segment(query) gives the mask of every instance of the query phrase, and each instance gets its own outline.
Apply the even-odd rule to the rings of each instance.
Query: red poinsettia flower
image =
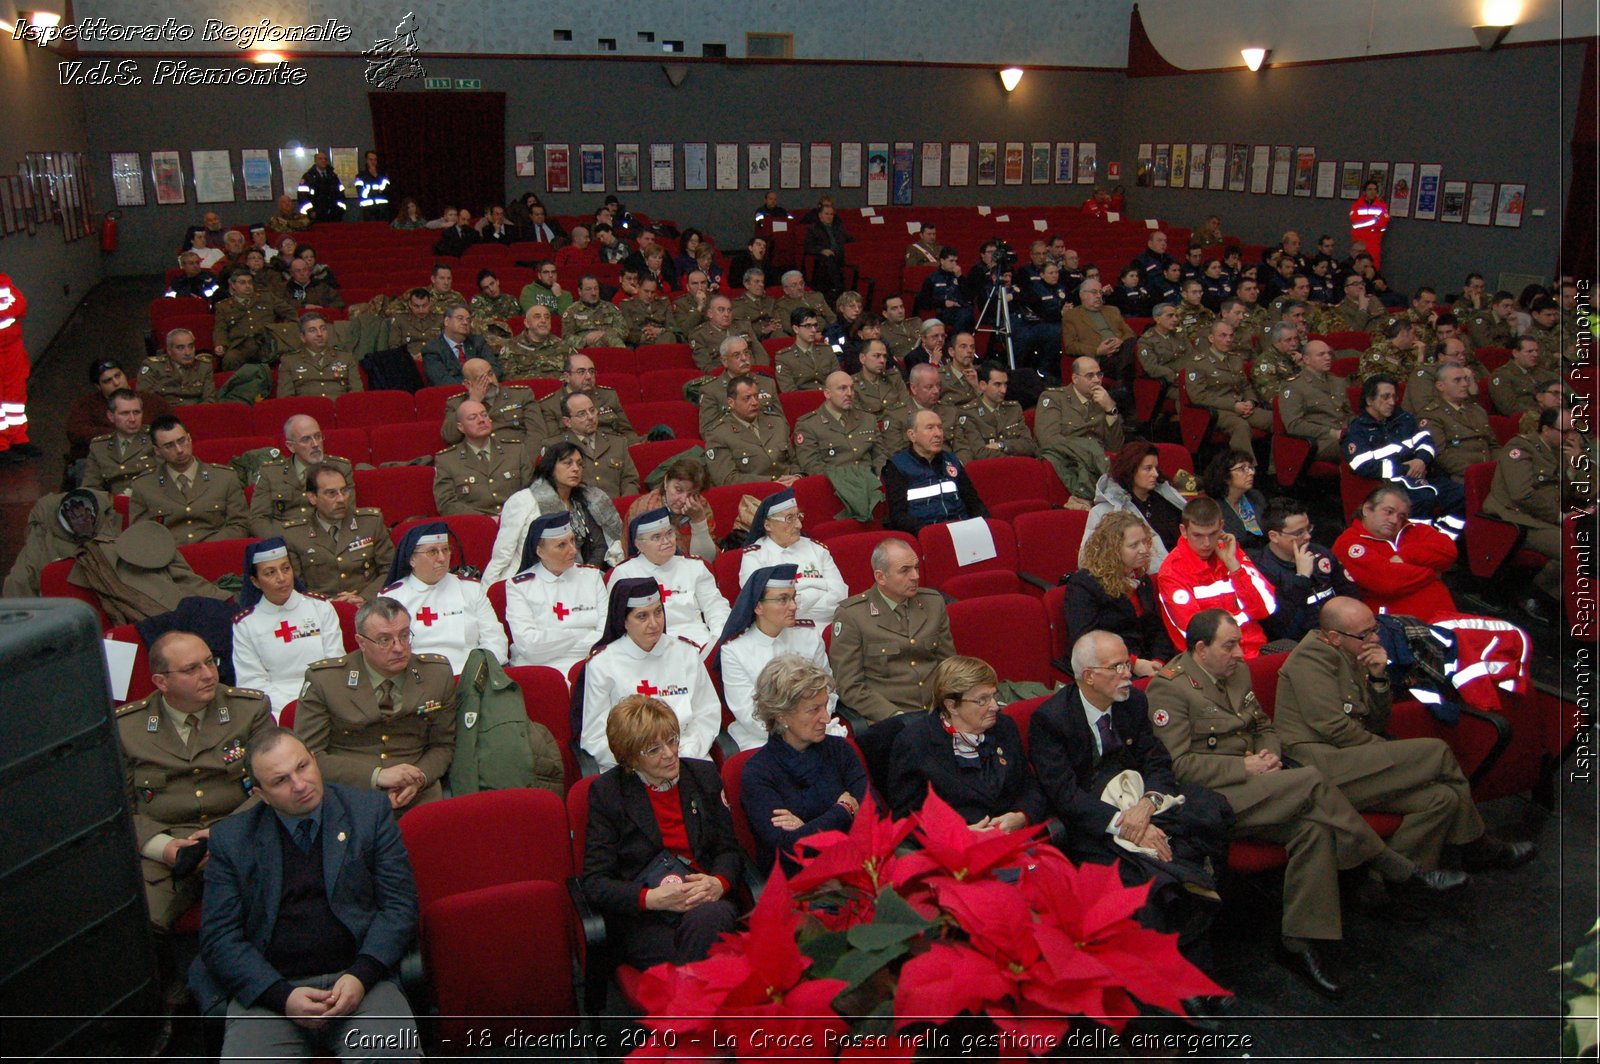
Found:
[[[869,789],[847,833],[833,831],[817,833],[800,841],[799,846],[810,853],[803,866],[789,882],[794,893],[803,894],[837,881],[843,887],[861,892],[869,899],[875,898],[881,889],[892,877],[897,861],[895,851],[912,831],[912,821],[881,818]],[[870,919],[870,907],[864,916]]]
[[[1011,991],[1011,983],[995,960],[964,944],[937,941],[927,952],[912,958],[901,970],[894,1003],[895,1029],[919,1022],[943,1023],[963,1012],[979,1013],[992,1004],[1000,1001]]]
[[[894,886],[899,887],[922,875],[943,874],[959,881],[977,880],[997,868],[1017,863],[1016,859],[1036,841],[1042,827],[1008,833],[997,830],[973,831],[962,817],[930,787],[928,795],[920,811],[914,815],[917,837],[923,849],[898,859],[894,872]]]

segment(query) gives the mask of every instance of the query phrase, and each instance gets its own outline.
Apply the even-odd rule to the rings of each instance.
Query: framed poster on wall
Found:
[[[685,190],[704,190],[708,188],[708,147],[706,142],[686,142],[684,148]]]
[[[274,198],[272,190],[272,171],[270,153],[265,149],[241,149],[241,173],[244,189],[244,200],[249,201],[270,201]]]
[[[890,163],[889,144],[885,142],[869,142],[867,146],[866,163],[866,175],[867,203],[872,206],[883,206],[889,203]]]
[[[1467,196],[1467,182],[1463,180],[1454,180],[1442,183],[1438,221],[1449,223],[1460,223],[1465,216]]]
[[[908,206],[912,204],[914,177],[914,144],[910,142],[895,142],[893,146],[892,165],[891,202],[897,206]]]
[[[1265,194],[1268,189],[1270,174],[1272,146],[1268,145],[1255,145],[1252,151],[1251,174],[1249,190],[1251,194]]]
[[[797,142],[780,142],[779,159],[779,169],[780,187],[784,189],[799,189],[801,185],[801,145]]]
[[[1437,217],[1442,169],[1442,164],[1419,164],[1413,212],[1413,217],[1419,220],[1432,220]]]
[[[951,142],[949,153],[949,167],[948,184],[952,187],[963,187],[968,185],[970,180],[970,161],[971,145],[967,142]]]
[[[1030,143],[1029,162],[1030,175],[1029,180],[1031,184],[1047,184],[1051,182],[1053,153],[1051,144],[1047,142],[1034,142]]]
[[[862,187],[862,142],[842,142],[840,148],[839,186],[843,188]]]
[[[1226,187],[1227,167],[1229,156],[1228,144],[1223,143],[1211,144],[1208,160],[1209,171],[1207,185],[1208,190],[1222,190]]]
[[[186,202],[186,195],[180,155],[178,151],[152,151],[151,156],[151,174],[156,193],[156,203],[163,205],[182,204]]]
[[[1204,189],[1206,179],[1207,157],[1208,146],[1204,144],[1192,144],[1190,148],[1189,161],[1189,179],[1188,184],[1191,189]]]
[[[134,206],[145,206],[146,198],[141,167],[141,157],[139,152],[111,152],[110,156],[115,205],[119,207]]]
[[[1187,160],[1188,145],[1181,143],[1172,144],[1170,161],[1169,184],[1172,188],[1187,188],[1188,167]]]
[[[1143,142],[1138,145],[1136,161],[1135,187],[1151,187],[1154,173],[1154,144],[1147,142]]]
[[[197,203],[234,202],[234,183],[230,153],[224,150],[197,150],[191,152],[191,158]]]
[[[1492,182],[1472,182],[1466,216],[1466,225],[1487,226],[1492,224],[1494,216],[1496,185]]]
[[[1025,149],[1022,142],[1007,142],[1005,146],[1004,167],[1004,184],[1009,185],[1019,185],[1023,183],[1025,159]]]
[[[1387,162],[1373,162],[1368,164],[1367,170],[1363,183],[1374,180],[1378,182],[1378,198],[1387,201],[1390,193],[1389,181],[1391,164]]]
[[[1317,163],[1316,197],[1326,199],[1335,197],[1337,191],[1338,171],[1337,161],[1325,160]]]
[[[1313,192],[1315,180],[1315,159],[1316,153],[1314,147],[1301,147],[1296,150],[1294,185],[1294,195],[1300,197],[1310,197]]]
[[[1274,145],[1271,187],[1271,194],[1276,195],[1287,195],[1290,189],[1293,161],[1293,147],[1288,145]]]
[[[638,143],[620,144],[615,145],[616,190],[620,192],[638,192],[641,186],[640,149]]]
[[[1078,144],[1077,172],[1079,184],[1091,184],[1096,180],[1098,164],[1097,151],[1097,142],[1091,142],[1085,141]]]
[[[816,189],[830,188],[832,181],[832,158],[833,152],[831,142],[811,142],[810,147],[810,187]]]
[[[1248,181],[1248,168],[1250,153],[1249,145],[1242,143],[1232,143],[1229,153],[1227,189],[1232,192],[1245,192]]]
[[[996,185],[999,177],[999,146],[997,142],[979,142],[977,149],[977,185]]]
[[[746,184],[748,188],[764,190],[772,187],[771,150],[770,142],[752,142],[747,145],[747,175]]]
[[[520,144],[514,146],[514,163],[516,176],[522,178],[531,178],[537,176],[537,162],[535,148],[530,144]]]
[[[1498,189],[1494,219],[1494,226],[1520,228],[1524,211],[1526,191],[1526,183],[1501,183]]]
[[[1156,143],[1155,148],[1153,170],[1151,182],[1153,187],[1168,187],[1171,175],[1172,149],[1170,144]]]
[[[1055,184],[1069,184],[1075,181],[1075,142],[1057,142],[1055,146]]]
[[[739,153],[737,143],[719,142],[715,148],[715,190],[739,190]]]
[[[1341,167],[1340,199],[1353,200],[1359,198],[1363,174],[1363,164],[1359,162],[1345,161]]]
[[[602,192],[606,191],[605,145],[592,143],[579,145],[580,163],[580,190],[585,193]]]
[[[943,142],[923,142],[920,149],[921,161],[921,183],[923,187],[941,187],[943,174]]]
[[[675,170],[674,149],[672,143],[652,143],[649,148],[651,169],[651,189],[654,192],[675,190]]]
[[[1415,186],[1415,164],[1407,162],[1396,162],[1393,167],[1391,188],[1388,200],[1391,217],[1396,218],[1410,217]]]

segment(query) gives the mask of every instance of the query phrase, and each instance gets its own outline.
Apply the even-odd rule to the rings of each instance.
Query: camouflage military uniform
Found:
[[[525,331],[510,342],[499,356],[505,380],[558,377],[562,371],[567,356],[573,349],[570,341],[551,334],[541,341],[536,341],[530,332]]]
[[[590,305],[576,300],[562,315],[562,335],[566,342],[575,347],[624,347],[627,325],[621,312],[615,305],[601,301]],[[598,330],[601,335],[592,342],[584,339],[585,334]]]
[[[215,402],[216,390],[212,355],[201,353],[196,356],[196,361],[187,367],[180,366],[167,355],[157,355],[146,358],[140,366],[137,387],[141,390],[155,393],[175,407]]]
[[[1406,351],[1399,350],[1392,339],[1383,339],[1374,344],[1361,358],[1357,376],[1358,383],[1364,383],[1373,376],[1386,373],[1399,381],[1405,379],[1411,371],[1420,365],[1421,348],[1414,346]]]
[[[1269,396],[1278,394],[1286,383],[1301,372],[1300,366],[1274,348],[1269,346],[1258,355],[1253,364],[1251,379],[1258,395]]]
[[[1175,333],[1190,350],[1199,346],[1208,334],[1212,324],[1216,319],[1216,315],[1206,307],[1179,303],[1177,308],[1178,322]]]
[[[1428,316],[1419,316],[1410,309],[1403,311],[1395,311],[1374,322],[1369,331],[1375,339],[1381,340],[1391,325],[1401,322],[1409,322],[1412,326],[1415,337],[1426,348],[1431,348],[1436,342],[1436,328]]]

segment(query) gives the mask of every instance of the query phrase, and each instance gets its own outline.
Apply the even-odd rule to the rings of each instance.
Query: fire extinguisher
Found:
[[[118,221],[123,213],[119,210],[109,210],[102,217],[100,240],[101,251],[108,253],[116,252],[118,243]]]

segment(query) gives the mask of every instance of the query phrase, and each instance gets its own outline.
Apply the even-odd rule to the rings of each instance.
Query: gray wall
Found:
[[[1131,186],[1139,143],[1234,141],[1316,147],[1319,159],[1441,163],[1445,180],[1526,182],[1528,210],[1520,230],[1402,219],[1393,220],[1383,243],[1383,272],[1398,289],[1428,283],[1456,292],[1467,271],[1484,271],[1492,286],[1499,270],[1548,276],[1555,272],[1570,168],[1570,142],[1583,63],[1583,44],[1472,52],[1303,67],[1127,80],[1122,90],[1121,154],[1133,217],[1159,216],[1187,226],[1218,212],[1226,230],[1253,242],[1270,242],[1287,229],[1297,229],[1308,244],[1323,232],[1334,235],[1341,253],[1347,244],[1349,200]]]
[[[12,42],[8,34],[0,37],[0,129],[0,172],[17,173],[26,151],[87,151],[88,147],[80,90],[58,85],[54,54]],[[0,239],[0,268],[10,275],[29,300],[29,312],[24,324],[24,339],[31,356],[37,359],[79,302],[99,278],[101,252],[95,239],[87,238],[65,243],[59,222],[40,226],[31,237],[24,231]],[[92,173],[100,203],[105,201],[104,183],[98,169]]]

